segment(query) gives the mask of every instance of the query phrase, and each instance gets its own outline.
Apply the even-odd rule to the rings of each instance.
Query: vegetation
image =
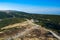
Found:
[[[0,21],[0,28],[5,27],[5,26],[17,23],[19,23],[27,20],[23,19],[24,18],[5,18],[7,19],[2,19],[4,20]]]
[[[35,23],[43,26],[49,29],[55,30],[59,30],[60,32],[60,15],[48,15],[44,14],[46,15],[42,14],[33,14],[22,12],[9,10],[5,12],[1,11],[3,12],[0,11],[0,19],[2,19],[2,21],[0,21],[0,28],[3,27],[7,26],[8,25],[21,22],[25,20],[26,19],[31,19],[38,20],[38,22],[35,22]],[[7,12],[8,12],[8,13],[7,14]]]

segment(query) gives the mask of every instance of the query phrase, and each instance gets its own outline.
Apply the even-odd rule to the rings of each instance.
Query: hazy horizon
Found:
[[[58,14],[59,16],[60,12],[60,1],[58,0],[1,0],[0,3],[0,10],[14,10],[21,11],[25,12],[32,13],[45,14]]]

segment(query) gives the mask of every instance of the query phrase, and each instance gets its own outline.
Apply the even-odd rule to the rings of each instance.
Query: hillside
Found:
[[[33,22],[29,20],[26,21],[22,23],[21,22],[19,26],[18,24],[17,27],[10,28],[6,29],[0,33],[0,40],[28,40],[26,39],[31,40],[58,40],[53,34],[48,31],[49,30],[45,28],[40,25],[38,25]],[[26,24],[24,25],[20,25],[22,24]]]
[[[20,12],[20,11],[14,11],[14,10],[4,10],[4,11],[0,11],[0,20],[1,22],[0,22],[0,27],[2,27],[2,24],[4,26],[8,25],[8,24],[12,24],[17,21],[16,20],[19,20],[20,18],[23,18],[23,19],[34,19],[35,20],[35,23],[39,24],[39,25],[46,26],[47,28],[56,29],[60,30],[60,15],[47,15],[46,14],[44,15],[44,14],[31,14],[32,13]],[[36,21],[38,21],[37,23]],[[16,18],[16,20],[15,19]],[[11,21],[13,21],[11,22]],[[2,21],[1,20],[2,20]],[[14,20],[15,20],[15,21]],[[9,22],[10,21],[10,22]],[[19,21],[18,21],[19,22]],[[6,23],[5,23],[6,22]],[[13,22],[13,23],[12,22]],[[5,23],[5,24],[4,23]],[[4,24],[4,25],[3,24]],[[50,26],[49,26],[50,25]]]
[[[31,20],[32,18],[34,24],[36,24],[36,25],[40,25],[41,27],[54,31],[55,33],[59,35],[60,34],[60,15],[47,15],[47,14],[32,14],[32,13],[21,12],[21,11],[14,11],[14,10],[2,10],[2,11],[0,11],[0,32],[3,32],[0,36],[6,36],[7,37],[6,35],[11,35],[12,36],[12,34],[15,35],[14,33],[18,33],[19,32],[20,33],[19,29],[20,30],[20,28],[23,28],[21,30],[21,32],[24,31],[24,29],[29,28],[33,26],[32,23],[29,23],[29,21],[26,20]],[[34,36],[33,34],[35,34],[35,33],[40,33],[40,31],[43,31],[41,32],[41,37],[45,38],[44,40],[46,40],[47,37],[52,38],[51,40],[53,39],[53,40],[59,40],[57,39],[52,35],[48,31],[46,32],[47,31],[42,29],[41,30],[39,29],[39,30],[37,30],[37,31],[34,29],[34,33],[32,32],[31,34],[28,35],[26,35],[26,37],[29,37],[29,38],[32,37],[32,38],[35,38],[35,37],[33,37]],[[5,34],[5,32],[9,32],[9,34],[7,33],[7,34]],[[12,33],[10,34],[10,31],[12,31]],[[36,34],[38,36],[39,34]],[[42,38],[41,40],[43,40]],[[33,30],[30,30],[33,31]],[[45,33],[42,32],[45,32]],[[16,30],[14,31],[14,30]],[[15,32],[13,33],[13,32]],[[4,34],[2,35],[2,34]],[[40,31],[39,30],[40,30]],[[35,31],[36,31],[36,32]],[[39,31],[39,32],[38,32]],[[46,33],[46,34],[45,33]],[[48,34],[48,35],[47,34]],[[30,35],[30,36],[29,36]],[[33,35],[33,36],[32,36]],[[40,37],[40,36],[39,37]],[[36,37],[37,38],[37,37]],[[53,37],[53,38],[52,38]],[[19,39],[19,38],[18,38]],[[48,40],[48,39],[47,40]]]

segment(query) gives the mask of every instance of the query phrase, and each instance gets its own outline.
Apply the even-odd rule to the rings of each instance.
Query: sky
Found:
[[[60,12],[60,0],[0,0],[0,10],[14,10],[21,11],[25,12],[32,13],[45,14],[58,14],[59,16]]]

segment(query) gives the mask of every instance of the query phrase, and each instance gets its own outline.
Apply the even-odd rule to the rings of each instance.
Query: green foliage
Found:
[[[11,18],[13,16],[11,15],[10,15],[4,12],[0,12],[0,19],[7,18]]]
[[[2,19],[4,20],[0,21],[0,28],[4,27],[11,24],[19,23],[25,21],[25,19],[21,18],[8,18],[6,19]]]
[[[0,11],[0,19],[2,19],[2,21],[0,21],[0,28],[3,27],[4,27],[11,24],[22,22],[26,19],[31,19],[38,20],[40,22],[35,22],[36,24],[41,25],[49,29],[60,30],[60,23],[59,25],[60,21],[60,15],[49,15],[45,14],[47,15],[41,14],[32,14],[24,12],[15,11],[11,11],[10,9],[9,13],[3,12]]]

